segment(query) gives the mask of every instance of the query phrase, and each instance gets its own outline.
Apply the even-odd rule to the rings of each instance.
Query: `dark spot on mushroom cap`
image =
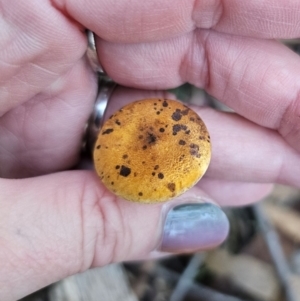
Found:
[[[175,135],[182,130],[185,130],[183,131],[187,130],[187,126],[182,124],[177,124],[173,125],[173,135]]]
[[[120,165],[116,165],[115,168],[118,169],[120,168]]]
[[[185,145],[186,143],[187,142],[183,140],[179,140],[179,144],[181,145]]]
[[[180,124],[177,124],[173,125],[173,135],[174,133],[177,134],[181,129],[181,128]]]
[[[108,128],[110,129],[106,129],[106,130],[102,132],[102,135],[109,134],[114,131],[112,128]]]
[[[184,134],[188,134],[189,135],[190,134],[190,130],[188,130],[184,132],[186,133]]]
[[[143,135],[139,135],[138,137],[139,139],[143,139]]]
[[[164,174],[162,173],[158,173],[158,177],[159,179],[163,179],[164,178]]]
[[[162,104],[163,107],[167,107],[168,105],[168,103],[165,99]]]
[[[185,110],[181,110],[181,114],[183,115],[187,115],[190,109],[189,109],[187,106]]]
[[[141,148],[144,150],[148,149],[147,148],[147,145],[145,145]]]
[[[143,196],[143,193],[141,192],[138,193],[139,196]]]
[[[199,150],[199,145],[192,143],[191,145],[190,143],[190,148],[196,149]]]
[[[164,132],[166,130],[164,128],[160,128],[159,130],[160,132]]]
[[[199,158],[200,158],[201,155],[199,153],[199,146],[196,144],[192,143],[191,145],[190,143],[190,153],[191,155],[196,157]]]
[[[195,118],[194,117],[190,117],[190,121],[194,122],[195,120]]]
[[[112,180],[111,185],[114,185],[114,182]]]
[[[160,111],[157,111],[156,114],[159,115],[160,113]]]
[[[152,172],[152,176],[155,176],[156,173],[154,172]]]
[[[131,170],[130,168],[123,165],[121,166],[120,175],[126,177],[130,175],[131,171]]]
[[[117,125],[121,125],[121,122],[117,119],[115,122]]]
[[[179,121],[182,117],[181,111],[180,109],[176,109],[175,112],[173,112],[172,116],[171,116],[174,121]]]
[[[182,117],[183,116],[187,115],[188,114],[190,109],[188,107],[184,106],[187,109],[182,110],[178,109],[175,110],[175,112],[173,112],[172,116],[171,116],[174,121],[179,121]]]
[[[171,192],[174,192],[176,187],[175,183],[169,183],[168,182],[167,187]]]
[[[156,142],[157,138],[153,133],[148,132],[147,135],[147,140],[148,144],[152,144]]]
[[[101,147],[101,145],[97,145],[97,147],[95,148],[100,149]]]
[[[159,165],[155,165],[154,168],[154,170],[157,170],[159,167]]]
[[[127,153],[126,155],[125,153],[123,156],[123,159],[127,159],[128,157]]]

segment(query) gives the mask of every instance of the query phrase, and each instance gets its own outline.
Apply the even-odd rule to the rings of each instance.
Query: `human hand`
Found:
[[[0,32],[0,147],[0,235],[0,300],[15,300],[41,287],[92,266],[101,266],[111,262],[156,257],[155,250],[167,251],[171,238],[161,244],[163,225],[167,213],[176,204],[197,203],[197,199],[212,197],[219,205],[239,205],[260,200],[270,189],[273,182],[300,187],[299,122],[300,102],[299,57],[273,39],[300,37],[299,25],[300,3],[296,0],[282,3],[278,0],[269,0],[262,3],[233,0],[223,1],[150,1],[146,2],[136,1],[60,1],[44,2],[33,0],[29,2],[0,0],[1,23]],[[206,175],[196,187],[180,198],[164,205],[140,205],[127,202],[114,196],[104,188],[92,171],[64,171],[78,163],[84,125],[91,112],[97,89],[95,76],[86,63],[85,52],[87,44],[84,28],[92,29],[101,39],[97,40],[99,58],[107,73],[118,83],[140,89],[165,89],[177,86],[187,81],[205,90],[235,110],[238,114],[226,114],[207,108],[195,108],[210,130],[213,149],[212,162]],[[182,245],[175,237],[173,251],[204,249],[221,243],[227,232],[227,222],[218,207],[195,205],[191,212],[198,213],[196,226],[190,233],[200,233],[192,240],[184,240]],[[163,92],[133,91],[120,87],[111,97],[110,105],[155,95],[163,97]],[[213,209],[210,220],[210,236],[203,237],[201,219],[208,207]],[[177,226],[184,231],[185,224]]]

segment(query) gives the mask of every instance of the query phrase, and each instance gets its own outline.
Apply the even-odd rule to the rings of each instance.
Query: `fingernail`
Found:
[[[173,208],[168,212],[166,217],[163,231],[162,240],[159,250],[165,252],[175,253],[182,252],[189,252],[211,248],[221,244],[227,236],[229,229],[229,222],[224,212],[217,206],[210,203],[193,203],[189,204],[182,204]]]

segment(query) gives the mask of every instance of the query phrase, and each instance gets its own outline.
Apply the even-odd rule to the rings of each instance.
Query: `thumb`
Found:
[[[69,171],[30,179],[12,180],[0,180],[0,263],[0,300],[16,300],[42,287],[75,273],[83,271],[91,267],[105,265],[112,262],[150,258],[166,252],[171,253],[187,252],[215,247],[226,238],[228,230],[228,220],[219,207],[205,200],[201,191],[195,188],[180,198],[165,204],[144,205],[133,203],[120,199],[106,190],[92,171]]]

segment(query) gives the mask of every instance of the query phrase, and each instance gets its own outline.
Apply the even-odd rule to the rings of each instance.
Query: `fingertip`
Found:
[[[212,200],[205,194],[194,189],[194,191],[199,193],[196,195],[191,193],[179,198],[172,204],[166,204],[163,213],[163,230],[160,243],[157,248],[158,251],[173,253],[187,253],[214,248],[222,243],[226,238],[229,232],[229,222],[227,217],[223,210]]]

